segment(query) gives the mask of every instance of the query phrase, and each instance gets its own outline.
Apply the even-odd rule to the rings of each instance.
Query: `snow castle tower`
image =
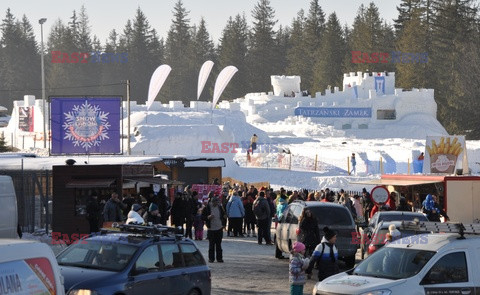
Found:
[[[291,96],[292,92],[295,93],[299,93],[301,92],[300,87],[301,80],[300,76],[271,76],[271,83],[273,87],[275,97],[276,96]]]

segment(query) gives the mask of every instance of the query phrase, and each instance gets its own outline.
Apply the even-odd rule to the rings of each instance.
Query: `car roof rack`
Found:
[[[457,222],[447,222],[443,223],[439,222],[428,222],[424,221],[420,222],[414,221],[412,226],[416,226],[419,230],[430,231],[436,233],[457,233],[460,235],[459,239],[465,239],[464,235],[468,234],[469,235],[480,235],[480,224],[478,223],[469,224],[465,224]]]
[[[169,237],[174,236],[178,240],[182,238],[181,229],[176,228],[163,225],[147,225],[127,224],[123,224],[113,223],[111,229],[102,228],[101,233],[130,233],[140,235],[147,237],[156,237],[167,236]]]

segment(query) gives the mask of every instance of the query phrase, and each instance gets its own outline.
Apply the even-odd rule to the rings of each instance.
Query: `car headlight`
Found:
[[[359,294],[362,295],[389,295],[391,294],[391,290],[386,289],[384,290],[379,290],[366,292]]]
[[[68,295],[97,295],[97,292],[93,290],[83,289],[78,289],[76,290],[70,290],[72,291],[68,292]]]

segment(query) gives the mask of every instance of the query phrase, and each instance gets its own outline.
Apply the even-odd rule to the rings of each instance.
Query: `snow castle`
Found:
[[[352,72],[344,74],[342,91],[337,87],[325,90],[325,94],[318,92],[313,97],[300,90],[300,76],[271,76],[273,92],[265,93],[249,93],[243,98],[237,99],[232,102],[221,102],[219,107],[230,109],[240,109],[247,115],[257,115],[256,123],[277,121],[293,116],[309,117],[312,122],[320,124],[330,125],[342,130],[379,128],[387,125],[398,124],[413,115],[428,116],[436,120],[437,105],[434,99],[434,89],[413,89],[406,91],[395,87],[395,72],[370,73]],[[444,131],[443,127],[438,123],[440,130]]]

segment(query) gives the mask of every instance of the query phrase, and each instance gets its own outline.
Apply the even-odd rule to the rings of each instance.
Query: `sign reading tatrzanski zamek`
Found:
[[[372,118],[372,108],[334,108],[312,107],[297,107],[295,110],[295,115],[299,115],[307,117],[317,117],[332,118],[330,117],[339,118]]]
[[[51,108],[52,154],[116,154],[120,153],[120,141],[121,97],[50,97],[51,101]]]

